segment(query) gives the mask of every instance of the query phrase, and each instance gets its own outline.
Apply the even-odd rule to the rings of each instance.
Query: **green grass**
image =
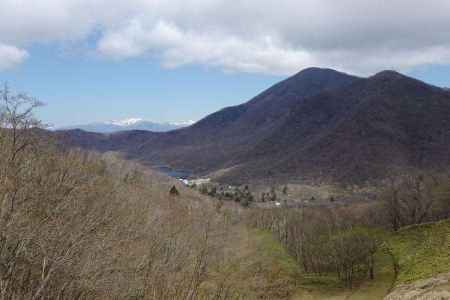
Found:
[[[281,270],[290,276],[298,276],[299,272],[299,269],[296,261],[290,256],[288,254],[282,245],[277,240],[273,238],[273,235],[269,232],[261,230],[255,230],[254,232],[255,236],[258,241],[258,254],[263,256],[267,262],[278,265]]]
[[[387,238],[387,243],[392,249],[399,261],[400,270],[396,284],[406,283],[421,279],[429,278],[436,274],[450,271],[450,220],[446,220],[440,222],[407,227],[402,229],[398,232],[389,234]]]

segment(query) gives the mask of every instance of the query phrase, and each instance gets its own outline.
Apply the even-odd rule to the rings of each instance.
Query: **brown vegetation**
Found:
[[[397,230],[403,226],[423,223],[433,221],[450,217],[450,208],[448,199],[450,199],[450,178],[448,174],[442,173],[437,173],[413,171],[409,171],[408,173],[404,173],[397,176],[392,176],[386,180],[386,185],[381,194],[380,199],[382,200],[383,206],[381,214],[384,215],[393,230]]]
[[[121,161],[111,154],[101,155],[75,150],[61,150],[56,148],[52,142],[38,132],[39,122],[33,118],[32,111],[39,103],[26,95],[12,95],[5,89],[1,91],[0,168],[0,299],[228,299],[227,289],[204,289],[209,266],[220,262],[226,229],[223,217],[215,213],[213,206],[203,203],[196,197],[169,198],[167,185],[160,183],[158,178],[141,170],[134,164]]]

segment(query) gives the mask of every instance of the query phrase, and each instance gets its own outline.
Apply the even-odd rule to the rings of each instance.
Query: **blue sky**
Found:
[[[225,0],[40,0],[0,0],[0,82],[7,81],[14,90],[27,92],[48,104],[38,114],[46,123],[61,126],[131,117],[138,117],[155,121],[179,121],[197,120],[223,107],[244,102],[275,83],[307,67],[327,67],[357,75],[367,76],[386,69],[393,69],[439,86],[450,86],[450,17],[450,0],[378,0],[251,0],[230,2]]]
[[[29,51],[30,56],[22,65],[10,70],[0,71],[0,82],[7,82],[14,91],[29,93],[47,104],[39,109],[38,116],[47,123],[59,126],[82,124],[93,122],[138,117],[159,122],[169,121],[174,122],[197,120],[223,107],[242,103],[276,82],[282,80],[285,76],[266,75],[238,72],[225,72],[219,69],[202,66],[184,66],[173,69],[161,67],[157,60],[150,58],[136,58],[123,61],[107,60],[91,55],[77,55],[64,53],[57,45],[48,45],[44,47],[34,47]]]

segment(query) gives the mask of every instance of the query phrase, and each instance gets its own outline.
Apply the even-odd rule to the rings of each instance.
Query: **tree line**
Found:
[[[255,209],[248,212],[246,218],[249,225],[261,229],[271,231],[284,246],[290,255],[294,257],[305,273],[318,274],[334,274],[346,286],[351,288],[355,282],[375,278],[376,252],[381,251],[391,255],[394,272],[398,273],[398,258],[394,257],[385,243],[379,229],[396,231],[405,226],[446,219],[450,217],[450,174],[439,172],[410,171],[390,176],[380,187],[377,201],[359,206],[307,207],[293,208]]]

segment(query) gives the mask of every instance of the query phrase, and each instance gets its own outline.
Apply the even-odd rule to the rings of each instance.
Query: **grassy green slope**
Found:
[[[230,260],[228,266],[222,266],[219,273],[226,274],[226,280],[243,299],[370,299],[382,299],[394,287],[400,284],[431,277],[436,274],[450,271],[450,220],[440,222],[414,226],[404,228],[397,233],[385,232],[380,233],[386,242],[377,254],[375,279],[357,283],[352,290],[344,288],[334,276],[326,276],[310,275],[302,273],[296,262],[289,256],[281,245],[267,232],[239,227],[239,242],[235,245],[230,245],[230,249],[235,253],[234,259]],[[392,257],[384,250],[386,246],[390,248],[399,265],[399,271],[395,279]]]
[[[450,271],[450,220],[441,221],[441,222],[412,226],[404,228],[397,233],[388,235],[387,243],[391,246],[395,255],[398,259],[400,270],[396,283],[398,284],[411,282],[417,280],[427,278],[437,274]]]

